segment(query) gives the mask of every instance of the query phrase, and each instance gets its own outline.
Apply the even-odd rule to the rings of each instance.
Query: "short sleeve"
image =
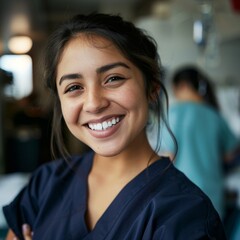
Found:
[[[27,187],[25,187],[9,205],[3,207],[3,211],[7,222],[9,227],[10,227],[17,236],[18,238],[22,239],[21,228],[21,227],[23,223],[27,223],[31,224],[30,218],[34,218],[35,216],[35,208],[32,206],[31,201],[27,196],[26,191],[27,193]],[[27,208],[27,211],[23,210]]]
[[[50,175],[49,167],[44,166],[40,168],[34,173],[30,179],[28,185],[23,188],[9,205],[3,207],[3,212],[9,227],[14,231],[18,238],[23,239],[22,232],[22,223],[28,223],[32,228],[39,210],[39,204],[44,197],[47,193],[48,189],[48,182]]]

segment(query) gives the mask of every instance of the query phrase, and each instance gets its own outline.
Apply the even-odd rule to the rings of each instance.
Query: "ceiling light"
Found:
[[[26,36],[15,36],[11,37],[8,43],[8,47],[11,52],[17,54],[23,54],[29,52],[32,47],[32,39],[30,37]]]

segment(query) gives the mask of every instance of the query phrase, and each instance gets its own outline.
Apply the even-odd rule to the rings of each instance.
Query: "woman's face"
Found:
[[[57,87],[64,119],[69,129],[74,136],[86,144],[97,153],[103,156],[114,156],[128,149],[135,149],[141,147],[139,144],[146,141],[145,128],[148,116],[148,104],[143,76],[140,70],[127,59],[121,53],[110,41],[100,37],[94,37],[94,44],[82,35],[77,38],[71,40],[64,49],[61,60],[58,65],[57,72]]]

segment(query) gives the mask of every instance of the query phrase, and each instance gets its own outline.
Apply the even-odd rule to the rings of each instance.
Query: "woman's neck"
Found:
[[[95,154],[91,174],[96,174],[100,176],[116,179],[123,177],[127,177],[131,178],[135,176],[147,167],[151,163],[156,161],[159,157],[152,149],[149,144],[146,137],[146,142],[142,144],[137,148],[131,148],[127,149],[116,156],[106,157]]]
[[[203,98],[199,94],[192,90],[187,88],[179,90],[176,94],[176,99],[179,101],[184,101],[199,102],[203,102]]]

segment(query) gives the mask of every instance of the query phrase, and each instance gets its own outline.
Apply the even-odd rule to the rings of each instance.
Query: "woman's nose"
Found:
[[[86,93],[83,106],[83,110],[90,113],[98,113],[102,111],[109,106],[109,101],[103,89],[97,88],[93,88],[95,89],[87,90]]]

